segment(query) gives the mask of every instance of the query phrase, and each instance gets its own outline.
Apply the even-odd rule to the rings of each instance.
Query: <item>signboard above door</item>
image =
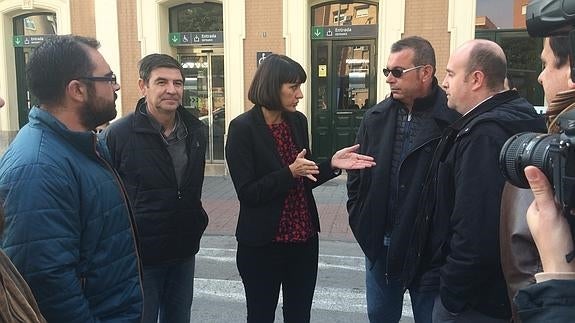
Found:
[[[324,40],[327,39],[333,39],[366,38],[370,38],[377,37],[378,29],[378,25],[348,25],[344,26],[313,26],[311,29],[311,39],[315,40],[320,39]]]

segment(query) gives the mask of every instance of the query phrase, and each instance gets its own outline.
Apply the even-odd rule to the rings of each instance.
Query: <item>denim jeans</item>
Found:
[[[376,262],[372,269],[372,263],[367,257],[365,258],[366,274],[366,291],[368,316],[371,323],[398,323],[401,317],[403,306],[404,291],[401,282],[396,278],[386,277],[386,248],[381,256]],[[437,292],[419,292],[416,287],[408,287],[409,290],[415,322],[418,323],[431,323],[434,303]]]
[[[189,259],[179,262],[162,265],[148,266],[143,266],[143,276],[142,280],[144,295],[144,310],[142,323],[156,323],[159,315],[159,323],[189,323],[191,316],[191,308],[193,297],[193,292],[195,261],[195,256]]]

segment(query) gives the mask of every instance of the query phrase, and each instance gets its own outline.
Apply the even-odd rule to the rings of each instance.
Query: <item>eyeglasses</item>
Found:
[[[111,74],[110,76],[92,76],[80,77],[76,79],[82,80],[97,81],[101,81],[108,82],[112,85],[116,85],[117,83],[117,79],[115,74]]]
[[[424,65],[420,65],[411,68],[405,69],[398,68],[390,69],[384,68],[383,70],[383,74],[387,77],[390,73],[396,78],[400,78],[403,74],[413,70],[420,69],[418,68],[424,67]]]

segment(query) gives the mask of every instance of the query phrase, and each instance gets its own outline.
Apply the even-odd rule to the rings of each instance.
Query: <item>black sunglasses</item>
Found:
[[[99,81],[103,81],[108,82],[112,85],[116,85],[117,83],[117,79],[115,74],[111,74],[110,76],[94,76],[80,77],[76,79],[80,80]]]
[[[392,69],[384,68],[383,70],[383,74],[387,77],[390,73],[396,78],[400,78],[403,74],[413,70],[420,69],[418,68],[424,67],[424,65],[420,65],[410,68],[406,69],[396,68]]]

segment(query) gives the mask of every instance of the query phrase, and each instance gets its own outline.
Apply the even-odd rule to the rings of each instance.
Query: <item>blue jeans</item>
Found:
[[[162,265],[148,266],[143,266],[143,276],[142,280],[144,295],[144,310],[142,323],[156,323],[159,315],[159,323],[189,323],[191,316],[191,308],[193,297],[193,292],[195,261],[195,257],[180,262]]]
[[[384,249],[380,258],[376,261],[375,266],[371,268],[373,263],[366,257],[365,259],[366,273],[366,291],[368,316],[371,323],[398,323],[402,315],[404,291],[401,282],[397,279],[386,277],[386,253],[387,249]],[[434,302],[437,292],[419,292],[416,287],[408,288],[410,295],[414,317],[416,323],[431,323]]]

